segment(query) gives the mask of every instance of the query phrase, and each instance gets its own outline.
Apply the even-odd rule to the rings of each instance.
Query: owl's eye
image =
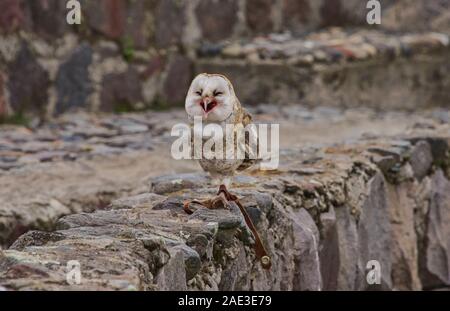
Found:
[[[216,97],[222,95],[223,95],[223,93],[218,91],[214,91],[213,95]]]
[[[196,94],[200,96],[202,95],[202,89],[201,91],[197,91]]]

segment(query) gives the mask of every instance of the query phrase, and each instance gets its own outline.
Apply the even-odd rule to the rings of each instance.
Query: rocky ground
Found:
[[[306,108],[299,106],[277,106],[265,105],[251,108],[257,122],[281,123],[281,165],[277,171],[263,173],[253,170],[238,178],[233,187],[256,224],[273,260],[271,272],[264,271],[254,259],[251,236],[234,204],[227,210],[207,210],[197,206],[194,214],[186,215],[182,210],[182,200],[209,196],[215,191],[194,162],[170,160],[170,126],[185,119],[183,111],[155,112],[115,115],[68,114],[44,126],[3,126],[0,135],[0,235],[4,249],[0,256],[0,287],[7,289],[114,289],[126,290],[155,289],[204,290],[211,289],[248,290],[267,289],[306,290],[335,289],[433,289],[448,286],[450,220],[449,175],[449,110],[439,109],[417,112],[381,112],[368,109]],[[365,283],[365,264],[372,259],[379,260],[382,268],[382,284],[374,287]],[[81,264],[82,284],[71,286],[66,283],[66,262],[77,259]]]

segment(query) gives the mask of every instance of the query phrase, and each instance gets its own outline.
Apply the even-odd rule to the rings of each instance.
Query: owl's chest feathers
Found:
[[[227,152],[231,149],[236,150],[235,140],[230,139],[230,135],[235,135],[235,126],[241,123],[242,118],[239,117],[240,109],[234,109],[228,118],[220,122],[204,122],[203,126],[202,133],[196,132],[194,130],[194,135],[196,139],[200,139],[203,143],[203,145],[210,142],[211,136],[203,136],[203,128],[209,124],[216,124],[220,126],[222,130],[221,133],[214,133],[215,137],[222,141],[223,154],[223,158],[204,157],[206,156],[203,152],[203,158],[198,161],[204,170],[213,174],[232,175],[238,167],[242,164],[243,160],[241,159],[233,158],[227,159],[226,156]],[[210,145],[212,154],[216,152],[216,144]]]
[[[207,142],[209,147],[214,139],[214,144],[212,144],[212,149],[214,152],[218,145],[222,144],[223,150],[228,150],[236,148],[237,138],[238,132],[243,129],[245,125],[242,122],[242,118],[240,118],[233,113],[227,120],[220,122],[205,122],[202,127],[197,129],[193,131],[194,135],[194,139],[198,141],[202,141],[204,145]],[[213,124],[220,127],[220,129],[211,127],[207,130],[205,130],[210,124]]]
[[[219,122],[204,120],[202,121],[202,125],[201,127],[190,124],[193,129],[193,134],[196,139],[200,139],[204,142],[209,140],[210,136],[205,135],[205,127],[212,124],[217,125],[221,127],[221,132],[219,133],[214,132],[215,136],[221,135],[224,140],[227,134],[232,134],[228,131],[234,130],[237,125],[242,124],[243,117],[241,117],[242,111],[239,104],[235,106],[231,114],[224,120]]]
[[[207,121],[209,120],[204,121],[204,125],[212,124],[216,124],[222,127],[222,129],[225,129],[227,125],[235,125],[241,122],[242,122],[242,118],[240,118],[241,110],[240,106],[236,105],[235,105],[233,110],[227,118],[222,121],[218,122],[212,121]]]

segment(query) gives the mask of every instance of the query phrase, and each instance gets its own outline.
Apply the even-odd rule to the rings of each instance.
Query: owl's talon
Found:
[[[213,206],[210,208],[215,209],[230,209],[228,201],[224,195],[225,194],[221,193],[218,195],[213,199],[212,200],[211,205]]]
[[[223,195],[219,196],[220,195],[216,196],[216,197],[202,201],[198,200],[186,201],[183,205],[183,209],[186,213],[190,215],[194,213],[194,212],[191,208],[190,210],[190,205],[194,203],[202,206],[209,209],[218,209],[220,208],[229,209],[227,200],[226,199]]]
[[[251,232],[253,233],[255,245],[255,250],[256,256],[260,261],[263,268],[268,270],[271,266],[271,259],[268,255],[266,250],[254,225],[245,209],[240,202],[237,196],[230,193],[227,189],[225,185],[220,185],[219,190],[216,197],[212,199],[203,201],[194,200],[185,202],[183,206],[184,211],[188,214],[192,214],[194,212],[189,208],[191,203],[196,203],[210,209],[217,209],[219,208],[230,209],[229,204],[230,202],[234,202],[239,208],[244,217],[246,223]]]
[[[193,200],[191,201],[185,201],[183,205],[183,210],[189,215],[193,214],[194,212],[190,207],[191,204],[193,203],[198,204],[200,205],[208,208],[208,207],[205,202],[197,201],[198,200]]]

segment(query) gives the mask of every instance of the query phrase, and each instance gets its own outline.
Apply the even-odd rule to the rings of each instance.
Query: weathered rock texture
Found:
[[[0,127],[0,246],[9,246],[17,237],[31,229],[53,230],[59,217],[78,212],[86,212],[104,208],[114,199],[137,191],[142,191],[143,181],[149,177],[172,171],[186,172],[195,163],[170,163],[167,159],[170,149],[158,147],[170,131],[171,125],[176,118],[181,119],[182,111],[178,113],[165,113],[149,112],[140,114],[112,115],[101,117],[82,113],[62,116],[52,123],[34,127],[5,125]]]
[[[396,107],[405,102],[417,103],[405,100],[405,91],[413,90],[421,102],[429,102],[434,105],[447,104],[449,99],[443,90],[448,89],[448,54],[438,55],[429,52],[427,48],[437,45],[432,36],[420,41],[419,50],[425,49],[425,57],[392,62],[371,62],[367,60],[356,66],[341,66],[340,59],[350,56],[358,57],[382,50],[397,60],[398,48],[406,53],[418,48],[398,39],[398,32],[438,32],[449,35],[449,3],[444,0],[418,0],[412,5],[406,0],[381,0],[382,25],[369,27],[366,22],[366,1],[352,0],[220,0],[179,1],[175,0],[137,1],[127,0],[80,0],[82,11],[82,25],[69,26],[66,21],[67,9],[63,0],[42,1],[4,0],[0,5],[0,115],[28,114],[46,119],[73,109],[119,111],[182,104],[185,90],[195,73],[201,70],[223,70],[228,66],[223,57],[218,60],[219,66],[204,66],[201,61],[204,56],[220,52],[225,42],[239,42],[244,39],[267,37],[274,33],[288,34],[314,45],[315,40],[306,34],[328,27],[359,28],[392,32],[380,43],[366,42],[365,33],[354,34],[349,42],[320,45],[313,55],[306,56],[295,50],[289,66],[279,66],[280,62],[255,64],[259,57],[254,52],[250,56],[251,61],[232,65],[226,70],[241,86],[240,73],[252,84],[248,89],[238,87],[238,94],[242,100],[254,103],[261,98],[279,103],[290,100],[329,104],[328,96],[335,96],[334,104],[354,105],[356,99],[365,102],[378,102],[379,93],[388,93],[386,87],[394,82],[399,91],[389,97],[385,104]],[[321,63],[330,57],[333,64],[312,73],[298,68],[311,62],[311,57]],[[267,45],[275,47],[275,59],[280,49],[276,37]],[[292,93],[287,92],[284,86],[301,85],[300,89]],[[365,41],[364,47],[354,45],[352,40]],[[282,51],[292,52],[292,48],[284,47]],[[355,86],[362,95],[356,97]],[[265,55],[270,61],[273,55]]]
[[[369,138],[328,147],[299,150],[283,150],[279,170],[264,174],[256,171],[237,179],[232,191],[238,194],[260,232],[273,261],[272,270],[266,271],[255,261],[251,235],[235,205],[231,204],[228,210],[210,210],[194,205],[196,211],[190,216],[182,211],[183,200],[210,196],[215,190],[203,175],[193,174],[158,177],[150,181],[148,192],[114,201],[107,210],[61,217],[54,232],[31,231],[25,234],[0,255],[0,285],[5,288],[23,290],[35,289],[190,290],[351,290],[428,289],[449,286],[450,229],[449,126],[420,129],[394,138]],[[81,265],[82,281],[80,285],[69,286],[66,282],[66,263],[77,259]],[[369,285],[366,281],[366,265],[369,260],[377,260],[381,266],[381,285]]]
[[[195,161],[172,161],[170,155],[171,129],[173,124],[185,122],[185,112],[181,109],[168,112],[156,112],[152,111],[114,115],[108,114],[99,116],[80,113],[63,115],[48,123],[29,127],[17,125],[0,125],[0,246],[8,247],[21,235],[30,230],[52,230],[58,218],[65,215],[102,209],[117,197],[141,193],[146,187],[141,181],[160,174],[196,172],[199,168]],[[432,125],[449,122],[450,112],[444,109],[425,111],[382,113],[369,109],[357,109],[347,110],[328,107],[307,108],[299,105],[284,106],[268,105],[248,107],[258,122],[275,122],[280,124],[281,148],[313,145],[318,146],[357,139],[362,135],[396,135],[404,133],[407,128]],[[426,165],[415,173],[419,178],[426,174]],[[410,159],[415,163],[420,163],[421,156]],[[302,133],[299,137],[291,133]]]

